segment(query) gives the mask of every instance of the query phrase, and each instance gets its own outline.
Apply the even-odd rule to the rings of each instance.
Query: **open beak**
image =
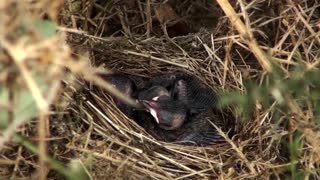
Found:
[[[151,115],[155,118],[156,121],[159,125],[159,120],[157,114],[157,110],[158,104],[157,106],[156,102],[149,101],[145,100],[140,100],[140,103],[144,105],[145,106],[147,111],[149,111]]]

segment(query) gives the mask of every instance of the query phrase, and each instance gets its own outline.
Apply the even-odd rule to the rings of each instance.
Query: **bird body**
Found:
[[[181,101],[175,101],[170,99],[165,101],[147,101],[142,103],[151,110],[148,111],[152,114],[160,128],[167,130],[165,136],[172,136],[176,138],[172,142],[177,142],[181,144],[192,145],[210,145],[218,143],[223,141],[223,139],[217,132],[215,128],[211,123],[214,123],[218,127],[222,127],[226,124],[220,118],[216,116],[213,109],[211,108],[194,116],[188,116],[186,108]]]
[[[163,100],[156,101],[152,100],[148,101],[149,100],[140,100],[140,101],[147,109],[155,119],[159,126],[160,127],[166,130],[174,130],[178,128],[183,124],[187,117],[187,110],[183,102],[170,99],[165,99]]]
[[[196,78],[190,75],[180,72],[175,73],[153,77],[148,82],[138,81],[138,83],[127,77],[120,75],[114,75],[104,76],[103,78],[112,84],[123,93],[129,96],[137,99],[140,103],[144,105],[146,111],[136,110],[122,102],[115,100],[117,106],[126,114],[137,114],[133,116],[139,124],[147,130],[152,135],[168,142],[175,142],[190,145],[208,145],[215,144],[223,140],[211,123],[213,123],[219,127],[222,127],[226,124],[215,115],[214,111],[217,101],[216,93],[211,89],[207,87]],[[150,116],[154,118],[154,122],[149,122]]]
[[[193,117],[192,118],[191,120],[186,122],[182,128],[185,129],[181,134],[176,140],[176,142],[183,144],[194,145],[211,145],[216,144],[220,142],[223,142],[224,140],[218,133],[216,129],[212,124],[214,124],[218,127],[220,128],[224,128],[225,124],[225,123],[221,118],[216,115],[213,109],[208,109],[208,110],[201,113]]]
[[[211,89],[205,86],[200,80],[195,77],[185,73],[179,72],[169,74],[156,77],[150,80],[152,85],[161,85],[169,89],[171,93],[172,98],[183,102],[187,105],[188,109],[191,114],[196,114],[204,111],[209,108],[214,108],[217,103],[217,96],[215,92]]]
[[[165,88],[161,86],[152,86],[151,88],[144,90],[143,89],[140,93],[139,91],[138,98],[140,100],[151,100],[158,101],[164,99],[170,99],[170,95],[169,91]]]
[[[139,96],[140,101],[147,109],[154,118],[158,125],[163,131],[157,130],[159,135],[165,139],[169,139],[170,141],[189,145],[211,145],[223,141],[223,138],[219,135],[214,127],[211,123],[215,123],[218,127],[224,127],[224,122],[216,116],[213,110],[217,102],[217,98],[215,92],[201,83],[198,79],[190,75],[182,73],[173,73],[152,78],[149,82],[150,88],[144,91],[143,96]],[[165,97],[164,99],[158,98],[163,96]]]
[[[98,75],[113,86],[118,90],[129,97],[132,97],[136,88],[136,87],[133,81],[129,78],[125,76],[118,74],[98,74]],[[111,95],[111,97],[115,103],[118,108],[125,114],[130,117],[132,115],[133,107],[130,106],[124,102],[123,102],[114,96]]]

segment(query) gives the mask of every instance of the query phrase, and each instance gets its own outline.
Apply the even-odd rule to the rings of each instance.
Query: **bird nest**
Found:
[[[77,150],[95,154],[96,159],[99,163],[95,165],[95,172],[104,175],[121,176],[125,174],[119,172],[126,171],[125,175],[138,178],[142,176],[150,176],[162,179],[178,177],[197,177],[218,176],[222,171],[226,172],[232,169],[239,173],[250,172],[251,164],[242,164],[244,156],[243,153],[250,153],[252,158],[256,158],[256,154],[258,139],[250,139],[257,136],[255,126],[252,122],[244,130],[236,116],[235,110],[228,109],[224,110],[235,115],[226,114],[226,118],[234,122],[237,133],[231,141],[224,133],[227,143],[204,147],[188,147],[172,143],[160,142],[149,134],[133,120],[127,117],[115,107],[115,105],[106,92],[99,88],[91,88],[85,84],[80,87],[85,87],[84,93],[74,92],[78,95],[85,96],[76,103],[72,103],[71,114],[81,121],[77,121],[78,126],[85,126],[85,131],[79,131],[79,135],[83,133],[89,133],[93,135],[82,137],[76,137],[72,140],[76,142],[73,147],[69,147]],[[156,75],[174,72],[177,70],[186,71],[198,77],[204,82],[218,91],[223,90],[222,85],[218,80],[223,78],[224,64],[213,58],[209,59],[205,54],[201,55],[200,51],[193,50],[182,53],[179,49],[184,49],[180,43],[200,37],[196,34],[181,38],[183,39],[175,42],[181,47],[173,50],[172,44],[164,42],[164,39],[158,38],[146,43],[146,47],[140,44],[130,43],[122,38],[117,42],[113,41],[113,45],[104,44],[94,45],[90,51],[91,57],[96,66],[105,66],[117,72],[130,76],[136,76],[143,77],[147,79]],[[228,84],[240,84],[238,81],[241,75],[239,71],[235,70],[225,74],[228,81],[225,82],[225,88],[238,88],[236,87],[228,87]],[[100,167],[100,163],[113,164],[107,172],[104,166]],[[273,157],[278,152],[270,149],[270,153],[263,156]],[[264,134],[260,139],[262,144],[268,138],[268,134]],[[231,69],[235,69],[235,65],[229,65]],[[192,56],[193,53],[200,54],[197,56]],[[204,68],[205,63],[210,65]],[[259,130],[258,132],[262,133],[265,131]],[[211,36],[207,34],[207,38]],[[204,62],[207,57],[207,62]]]
[[[29,6],[23,6],[18,3],[3,5],[6,23],[0,23],[0,30],[9,28],[0,39],[8,44],[1,46],[0,58],[7,57],[6,66],[18,64],[22,75],[31,75],[31,67],[35,67],[40,73],[39,77],[46,77],[46,82],[53,81],[48,99],[51,110],[55,112],[46,127],[40,112],[39,121],[24,121],[8,130],[11,134],[1,139],[1,143],[5,142],[24,124],[22,134],[32,139],[39,130],[39,151],[27,152],[24,147],[30,150],[30,145],[19,142],[25,146],[10,143],[10,148],[18,151],[18,159],[15,151],[7,151],[2,155],[7,159],[17,159],[7,162],[9,166],[5,168],[1,165],[0,170],[11,171],[21,176],[30,177],[35,168],[41,169],[47,161],[58,173],[69,174],[45,158],[45,144],[48,143],[48,154],[61,162],[69,162],[73,159],[79,159],[86,176],[95,179],[101,178],[132,179],[209,179],[213,178],[230,179],[282,177],[286,173],[289,166],[307,171],[315,167],[316,157],[320,157],[318,148],[308,148],[298,159],[289,160],[291,153],[282,143],[282,139],[292,139],[286,126],[272,122],[273,114],[272,106],[263,110],[258,101],[253,104],[251,116],[244,116],[237,106],[226,106],[221,111],[221,116],[234,124],[232,133],[218,130],[219,134],[225,139],[224,143],[207,146],[189,146],[162,141],[155,138],[133,120],[124,115],[116,106],[106,90],[110,89],[110,84],[95,76],[96,72],[117,73],[132,77],[139,77],[147,80],[155,76],[181,71],[191,74],[219,94],[235,91],[246,95],[244,81],[248,79],[258,82],[263,80],[268,69],[259,50],[267,51],[285,69],[290,69],[293,62],[284,60],[295,55],[290,51],[301,50],[308,60],[318,56],[316,49],[319,39],[312,28],[317,28],[319,14],[317,1],[285,2],[258,0],[247,3],[243,1],[230,1],[231,5],[222,0],[219,7],[216,0],[152,1],[148,0],[98,1],[89,0],[75,1],[68,0],[64,4],[45,1],[41,3],[23,2]],[[67,44],[72,50],[72,55],[64,43],[65,38],[55,34],[53,40],[44,40],[35,35],[35,28],[24,33],[33,41],[20,41],[21,26],[10,18],[14,11],[20,19],[24,19],[24,13],[45,19],[52,19],[65,27],[58,26],[57,30],[66,34]],[[241,12],[241,17],[226,17],[223,12]],[[62,96],[57,96],[60,80],[63,86]],[[48,177],[58,178],[56,171],[50,171]],[[45,130],[50,130],[50,141],[46,139]],[[39,155],[39,165],[35,163],[34,153]],[[306,136],[310,137],[315,132],[310,128]],[[316,143],[304,143],[305,146],[314,147]],[[11,56],[16,52],[20,55],[24,53],[27,48],[25,56]],[[291,125],[293,130],[306,126]],[[284,118],[291,119],[290,114],[284,114]],[[40,171],[40,176],[47,177],[45,172]],[[34,63],[23,65],[28,59]],[[241,21],[247,26],[239,26]],[[30,18],[32,27],[36,26]],[[16,60],[10,65],[10,59]],[[47,27],[46,21],[41,24]],[[48,33],[46,28],[42,33]],[[43,98],[32,93],[37,98]],[[26,82],[33,81],[27,78]]]
[[[129,177],[135,179],[148,178],[164,179],[179,178],[201,178],[224,177],[228,179],[255,176],[262,173],[266,176],[272,172],[271,165],[279,161],[280,154],[279,141],[275,141],[270,138],[272,132],[268,131],[271,127],[269,123],[261,124],[261,118],[265,118],[265,123],[270,118],[258,115],[246,122],[236,113],[236,109],[230,107],[223,110],[226,119],[235,123],[235,131],[234,136],[227,136],[228,132],[220,132],[225,139],[225,143],[206,147],[186,146],[157,140],[149,134],[133,120],[127,117],[115,107],[114,103],[103,89],[90,86],[82,81],[80,87],[85,88],[74,92],[76,97],[82,97],[70,104],[70,113],[73,119],[77,119],[76,125],[80,127],[69,148],[82,153],[94,155],[94,166],[92,176],[97,177],[112,176],[118,178],[124,178]],[[69,37],[69,43],[82,54],[89,55],[92,66],[111,72],[121,73],[127,76],[135,76],[147,79],[156,76],[181,71],[191,74],[199,78],[203,83],[219,92],[227,91],[232,89],[242,91],[242,71],[245,67],[251,75],[256,69],[248,69],[249,64],[256,66],[255,61],[249,61],[247,65],[242,62],[238,53],[240,51],[249,56],[247,51],[238,46],[231,50],[227,48],[229,40],[233,38],[226,34],[224,24],[228,24],[228,19],[220,17],[218,25],[211,32],[204,28],[195,33],[172,37],[163,35],[159,37],[153,36],[149,38],[145,35],[140,36],[126,31],[128,37],[121,36],[104,38],[84,35],[79,32],[72,33]],[[122,28],[135,26],[131,24],[122,24]],[[131,18],[137,14],[126,15]],[[162,30],[159,24],[153,28],[158,28]],[[233,61],[227,60],[233,57]]]

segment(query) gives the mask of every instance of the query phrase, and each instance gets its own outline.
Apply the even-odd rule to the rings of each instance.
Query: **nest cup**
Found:
[[[107,92],[100,88],[92,88],[89,94],[83,103],[82,111],[86,112],[84,117],[80,118],[87,128],[92,127],[92,135],[89,140],[90,144],[102,143],[109,155],[102,155],[98,158],[100,163],[110,163],[114,164],[113,168],[124,170],[131,169],[127,173],[138,178],[145,175],[165,179],[169,177],[189,176],[191,172],[193,177],[207,177],[216,176],[216,173],[212,174],[212,167],[218,171],[227,169],[233,167],[234,163],[226,164],[220,158],[227,159],[236,162],[237,156],[228,143],[207,147],[195,147],[179,145],[172,143],[167,143],[156,139],[149,134],[133,120],[126,117],[115,105]],[[92,64],[97,67],[104,67],[114,72],[120,73],[130,77],[138,76],[147,80],[153,76],[181,71],[194,75],[203,83],[218,92],[223,90],[222,84],[219,80],[223,79],[224,69],[224,65],[220,60],[208,57],[208,54],[203,53],[206,40],[210,39],[211,34],[207,32],[201,32],[197,34],[192,34],[174,39],[175,43],[168,42],[166,38],[154,38],[153,40],[142,42],[139,40],[130,40],[126,38],[119,38],[111,43],[99,42],[90,42],[93,48],[89,49]],[[235,88],[235,85],[239,84],[240,70],[229,71],[226,75],[228,81],[225,82],[225,88]],[[226,109],[222,114],[221,118],[225,118],[230,121],[236,124],[235,131],[241,131],[241,127],[234,115],[235,111],[231,109]],[[189,41],[195,41],[202,47],[190,47]],[[76,140],[80,146],[85,146],[85,141]],[[90,148],[90,151],[96,152],[98,148],[95,145]],[[109,173],[116,176],[121,175],[109,170],[104,175]],[[126,158],[128,162],[124,167],[119,167],[125,160]],[[101,171],[97,165],[96,173]],[[235,136],[235,143],[240,136]],[[230,69],[234,69],[234,65],[230,65]],[[216,42],[216,44],[222,44],[222,42]]]
[[[238,117],[235,109],[227,108],[223,111],[222,116],[235,124],[232,140],[227,137],[226,144],[206,147],[186,146],[159,141],[149,134],[133,120],[126,117],[115,105],[107,93],[102,88],[93,88],[82,86],[86,89],[85,93],[78,91],[78,95],[85,95],[85,98],[72,105],[71,115],[80,120],[76,122],[79,136],[73,138],[73,144],[68,148],[94,155],[94,167],[90,173],[94,177],[100,178],[107,177],[139,179],[146,178],[167,179],[182,178],[216,178],[222,175],[230,179],[255,175],[259,174],[250,160],[276,162],[280,153],[277,147],[279,143],[270,139],[270,132],[266,133],[271,124],[260,125],[260,118],[253,118],[247,122],[243,122]],[[119,73],[128,76],[136,76],[148,79],[153,76],[181,71],[191,74],[217,92],[233,89],[242,91],[242,69],[248,69],[248,63],[257,68],[256,60],[243,63],[243,56],[253,57],[248,51],[238,46],[228,50],[228,19],[222,17],[216,6],[217,14],[211,20],[216,19],[214,26],[200,26],[198,21],[186,21],[175,28],[175,22],[167,24],[159,20],[153,20],[152,28],[148,25],[147,20],[151,14],[159,14],[155,4],[150,4],[139,1],[132,3],[123,0],[124,4],[110,3],[103,6],[112,12],[117,12],[118,16],[108,16],[107,27],[105,22],[101,22],[99,17],[104,17],[106,11],[99,8],[91,15],[98,18],[92,18],[95,22],[86,21],[87,24],[78,24],[81,28],[85,28],[92,34],[103,34],[107,37],[102,37],[73,33],[68,36],[69,43],[77,49],[85,50],[90,56],[91,64],[95,67],[104,68],[108,71]],[[186,3],[180,6],[176,3],[175,11],[184,14],[183,9],[187,10]],[[146,9],[139,11],[133,10],[136,5],[143,5]],[[187,33],[181,33],[178,29],[182,26],[188,29]],[[141,18],[141,12],[146,14],[146,18]],[[248,73],[257,72],[253,67]],[[118,30],[110,28],[118,26]],[[190,8],[194,4],[190,2]],[[199,5],[205,7],[205,3]],[[170,31],[165,32],[169,27]],[[265,165],[263,169],[268,169]]]

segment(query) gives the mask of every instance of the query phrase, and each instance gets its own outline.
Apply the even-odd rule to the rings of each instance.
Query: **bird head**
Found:
[[[188,92],[187,83],[186,81],[181,79],[182,80],[177,80],[174,85],[172,92],[172,96],[175,100],[176,99],[183,101],[185,103],[187,103],[188,99]]]
[[[155,120],[159,125],[160,128],[167,130],[173,130],[179,128],[184,122],[186,118],[186,114],[187,112],[185,107],[183,103],[179,101],[169,100],[171,99],[166,99],[164,100],[159,101],[149,100],[141,100],[140,102],[145,106],[147,111],[149,111],[151,115],[155,118]]]
[[[150,88],[140,92],[138,96],[138,99],[141,100],[146,100],[151,101],[149,100],[158,101],[164,99],[170,99],[170,95],[167,89],[161,86],[154,86]]]

